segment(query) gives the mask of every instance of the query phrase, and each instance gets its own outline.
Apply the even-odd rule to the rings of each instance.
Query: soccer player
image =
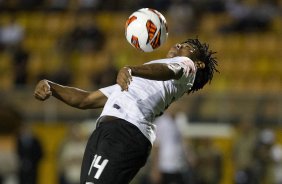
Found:
[[[87,144],[82,164],[80,184],[126,184],[130,182],[137,173],[145,164],[155,138],[155,126],[152,122],[165,111],[170,104],[185,94],[194,92],[202,88],[212,80],[214,72],[216,71],[217,62],[207,44],[201,42],[197,39],[189,39],[184,42],[171,47],[167,54],[167,58],[156,60],[137,66],[127,66],[120,69],[116,79],[117,84],[110,86],[91,92],[73,87],[65,86],[46,80],[42,80],[36,85],[34,93],[35,98],[39,100],[45,100],[52,96],[71,106],[81,109],[89,109],[104,108],[97,122],[96,128],[90,137]]]

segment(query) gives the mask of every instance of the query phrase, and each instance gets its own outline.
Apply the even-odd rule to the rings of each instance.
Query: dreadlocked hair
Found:
[[[205,68],[197,70],[197,71],[193,86],[192,87],[189,91],[188,93],[194,92],[200,90],[198,89],[202,89],[207,82],[211,83],[213,76],[214,72],[219,72],[216,67],[218,65],[217,62],[216,58],[212,56],[217,52],[210,51],[209,49],[209,45],[205,43],[201,43],[197,38],[195,39],[189,39],[185,42],[183,42],[188,44],[196,50],[197,53],[198,51],[197,57],[196,59],[205,63]]]

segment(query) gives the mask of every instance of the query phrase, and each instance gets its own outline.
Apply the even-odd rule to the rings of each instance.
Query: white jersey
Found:
[[[155,132],[155,126],[153,123],[156,117],[160,116],[172,102],[176,100],[189,90],[190,90],[194,82],[195,77],[195,73],[191,73],[187,75],[183,75],[180,79],[176,80],[158,81],[154,80],[150,80],[139,77],[132,77],[132,80],[129,86],[128,91],[122,91],[119,85],[115,85],[99,89],[103,94],[108,97],[108,99],[100,116],[101,117],[106,115],[110,116],[114,116],[125,120],[137,126],[140,130],[149,140],[153,144],[156,137]],[[183,73],[189,73],[189,71],[186,71],[188,67],[183,66],[183,61],[187,61],[192,62],[189,58],[185,57],[175,57],[171,58],[156,60],[148,63],[178,63],[183,69]]]

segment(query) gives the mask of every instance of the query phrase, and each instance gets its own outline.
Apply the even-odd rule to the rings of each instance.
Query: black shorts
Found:
[[[89,138],[84,155],[82,166],[80,184],[128,184],[138,172],[140,168],[144,166],[150,153],[151,148],[151,144],[149,141],[136,126],[122,119],[116,119],[106,122],[100,122],[99,125]]]

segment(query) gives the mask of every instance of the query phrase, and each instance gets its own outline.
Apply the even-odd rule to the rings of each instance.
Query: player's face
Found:
[[[198,69],[202,69],[205,68],[205,63],[196,59],[199,57],[197,57],[198,53],[192,46],[187,43],[183,43],[181,44],[176,44],[173,46],[171,48],[168,52],[167,55],[168,58],[170,58],[178,56],[184,56],[188,57],[192,60],[193,60],[195,64]]]
[[[191,56],[192,58],[195,54],[195,49],[190,45],[186,43],[179,44],[179,43],[171,47],[167,54],[167,57],[170,58],[178,56],[184,56],[188,57],[192,59]]]

